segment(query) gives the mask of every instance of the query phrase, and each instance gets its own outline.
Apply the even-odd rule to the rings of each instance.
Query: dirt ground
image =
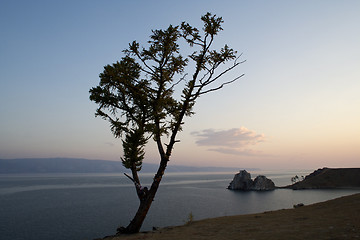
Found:
[[[293,209],[287,209],[256,214],[215,218],[192,222],[182,226],[162,228],[156,231],[136,234],[104,238],[107,240],[114,240],[157,239],[161,240],[200,239],[206,240],[237,239],[255,240],[259,239],[274,240],[319,239],[317,240],[326,239],[332,240],[339,239],[360,239],[360,194],[356,194],[329,201],[301,207]]]

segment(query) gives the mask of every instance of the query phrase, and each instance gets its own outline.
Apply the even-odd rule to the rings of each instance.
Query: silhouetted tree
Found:
[[[304,176],[301,176],[301,180],[300,181],[300,177],[297,175],[291,178],[291,181],[294,185],[294,183],[299,182],[303,180],[305,179]]]
[[[293,185],[296,181],[295,177],[291,177],[291,181]]]
[[[111,65],[106,65],[100,76],[100,82],[98,86],[90,89],[90,99],[99,105],[95,114],[110,122],[112,132],[116,138],[122,138],[123,152],[122,162],[125,167],[131,170],[132,177],[128,176],[134,183],[140,203],[138,210],[134,218],[126,228],[122,227],[118,229],[118,233],[135,233],[139,231],[154,198],[173,150],[178,132],[182,130],[184,116],[191,116],[193,107],[197,99],[202,95],[218,90],[244,76],[242,74],[227,80],[220,82],[227,73],[242,63],[238,61],[239,57],[236,51],[226,45],[218,50],[212,49],[215,37],[222,29],[223,19],[208,13],[201,17],[204,24],[202,31],[184,22],[178,26],[170,26],[165,30],[153,30],[147,47],[140,47],[139,43],[135,41],[129,44],[128,49],[124,50],[124,57],[119,61]],[[141,169],[142,162],[144,158],[144,147],[151,138],[156,142],[160,158],[159,166],[149,190],[142,188],[138,173]],[[180,53],[180,45],[181,40],[185,40],[181,46],[189,47],[191,54],[184,58]],[[181,97],[175,98],[175,88],[182,86],[182,92]],[[222,65],[230,61],[231,65]],[[191,77],[187,72],[192,71]],[[167,144],[162,143],[167,140]]]

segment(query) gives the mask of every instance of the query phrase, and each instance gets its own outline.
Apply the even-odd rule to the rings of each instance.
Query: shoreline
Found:
[[[171,239],[175,240],[186,239],[205,239],[209,240],[222,239],[237,239],[241,238],[246,239],[302,239],[306,238],[315,239],[360,239],[360,193],[342,197],[301,207],[290,209],[284,209],[260,213],[213,218],[190,222],[184,225],[161,228],[155,231],[143,232],[132,235],[110,236],[103,238],[103,240],[109,240],[162,239]]]

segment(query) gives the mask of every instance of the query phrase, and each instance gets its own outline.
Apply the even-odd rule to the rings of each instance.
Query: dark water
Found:
[[[49,239],[58,240],[73,240],[92,239],[114,234],[118,226],[127,225],[135,213],[138,203],[133,186],[129,180],[121,174],[115,175],[93,175],[68,174],[66,175],[24,175],[18,176],[0,175],[0,239],[5,240],[45,240]],[[234,173],[203,173],[199,174],[173,173],[165,176],[145,222],[142,230],[148,230],[155,226],[159,227],[184,224],[191,212],[195,220],[212,217],[261,212],[286,208],[290,208],[295,204],[300,203],[309,204],[359,192],[359,190],[305,190],[297,191],[281,189],[268,192],[236,192],[225,189],[233,177]],[[273,180],[277,186],[287,185],[291,183],[290,178],[295,175],[305,175],[310,172],[277,173],[273,172],[265,172],[264,174]],[[153,175],[142,175],[143,185],[149,185]],[[254,178],[258,173],[252,173]]]

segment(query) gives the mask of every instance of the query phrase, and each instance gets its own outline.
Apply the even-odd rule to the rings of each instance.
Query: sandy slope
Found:
[[[192,222],[183,226],[164,228],[154,232],[142,233],[134,235],[129,235],[104,238],[108,240],[154,239],[169,239],[173,240],[182,239],[202,239],[206,240],[219,239],[247,239],[245,240],[256,239],[277,240],[284,239],[288,240],[301,239],[360,239],[360,194],[353,195],[298,208],[267,212],[259,214],[243,215],[210,219]]]

